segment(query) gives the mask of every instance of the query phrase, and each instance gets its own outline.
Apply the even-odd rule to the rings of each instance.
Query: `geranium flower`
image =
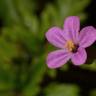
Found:
[[[88,26],[84,28],[80,31],[80,24],[79,17],[75,16],[71,16],[67,18],[66,17],[64,24],[64,28],[62,29],[58,27],[54,27],[50,28],[46,34],[46,37],[49,42],[58,48],[62,48],[60,49],[59,49],[48,54],[47,60],[47,64],[49,68],[56,68],[60,67],[65,64],[66,64],[68,60],[71,60],[74,65],[80,65],[85,63],[87,58],[87,54],[85,48],[86,48],[93,44],[96,39],[96,31],[94,27],[90,26]]]

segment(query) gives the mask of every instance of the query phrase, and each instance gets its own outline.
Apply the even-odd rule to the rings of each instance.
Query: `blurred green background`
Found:
[[[62,68],[56,69],[48,69],[46,63],[46,57],[48,53],[55,49],[52,45],[49,44],[45,38],[45,33],[48,29],[49,28],[55,25],[61,27],[63,26],[63,22],[66,17],[68,16],[75,15],[80,17],[81,21],[81,28],[87,25],[93,25],[95,28],[96,22],[96,12],[94,11],[96,8],[96,1],[94,0],[0,0],[0,96],[96,96],[96,44],[95,44],[89,48],[87,48],[88,56],[89,57],[85,65],[84,65],[77,67],[71,64],[65,64]]]

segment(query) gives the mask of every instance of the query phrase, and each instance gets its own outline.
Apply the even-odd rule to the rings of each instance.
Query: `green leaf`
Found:
[[[56,69],[48,69],[48,71],[47,71],[49,76],[53,78],[56,77]]]
[[[81,68],[93,71],[96,71],[96,60],[93,60],[95,61],[91,64],[85,64],[79,67],[81,67]]]
[[[78,92],[78,87],[76,85],[66,84],[50,84],[45,90],[45,95],[43,96],[78,96],[79,90]]]
[[[96,96],[96,89],[93,89],[90,93],[90,95],[88,96]]]
[[[40,90],[39,84],[43,78],[44,74],[46,70],[45,63],[44,62],[44,58],[46,57],[42,56],[39,58],[40,59],[33,62],[35,63],[32,63],[32,69],[30,71],[30,75],[29,73],[30,77],[29,75],[30,79],[29,82],[26,83],[28,83],[26,87],[25,85],[25,88],[23,92],[25,93],[22,93],[26,95],[25,96],[35,96],[37,93],[38,95],[38,93]],[[33,95],[33,94],[34,94],[35,95]]]

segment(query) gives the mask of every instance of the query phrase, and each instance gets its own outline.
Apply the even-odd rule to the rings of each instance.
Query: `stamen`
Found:
[[[68,41],[67,42],[65,46],[71,53],[75,47],[74,43],[70,40]]]

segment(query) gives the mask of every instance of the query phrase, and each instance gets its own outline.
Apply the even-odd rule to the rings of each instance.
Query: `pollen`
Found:
[[[72,40],[71,40],[67,41],[67,42],[65,46],[65,48],[66,48],[71,52],[74,50],[75,46]]]

